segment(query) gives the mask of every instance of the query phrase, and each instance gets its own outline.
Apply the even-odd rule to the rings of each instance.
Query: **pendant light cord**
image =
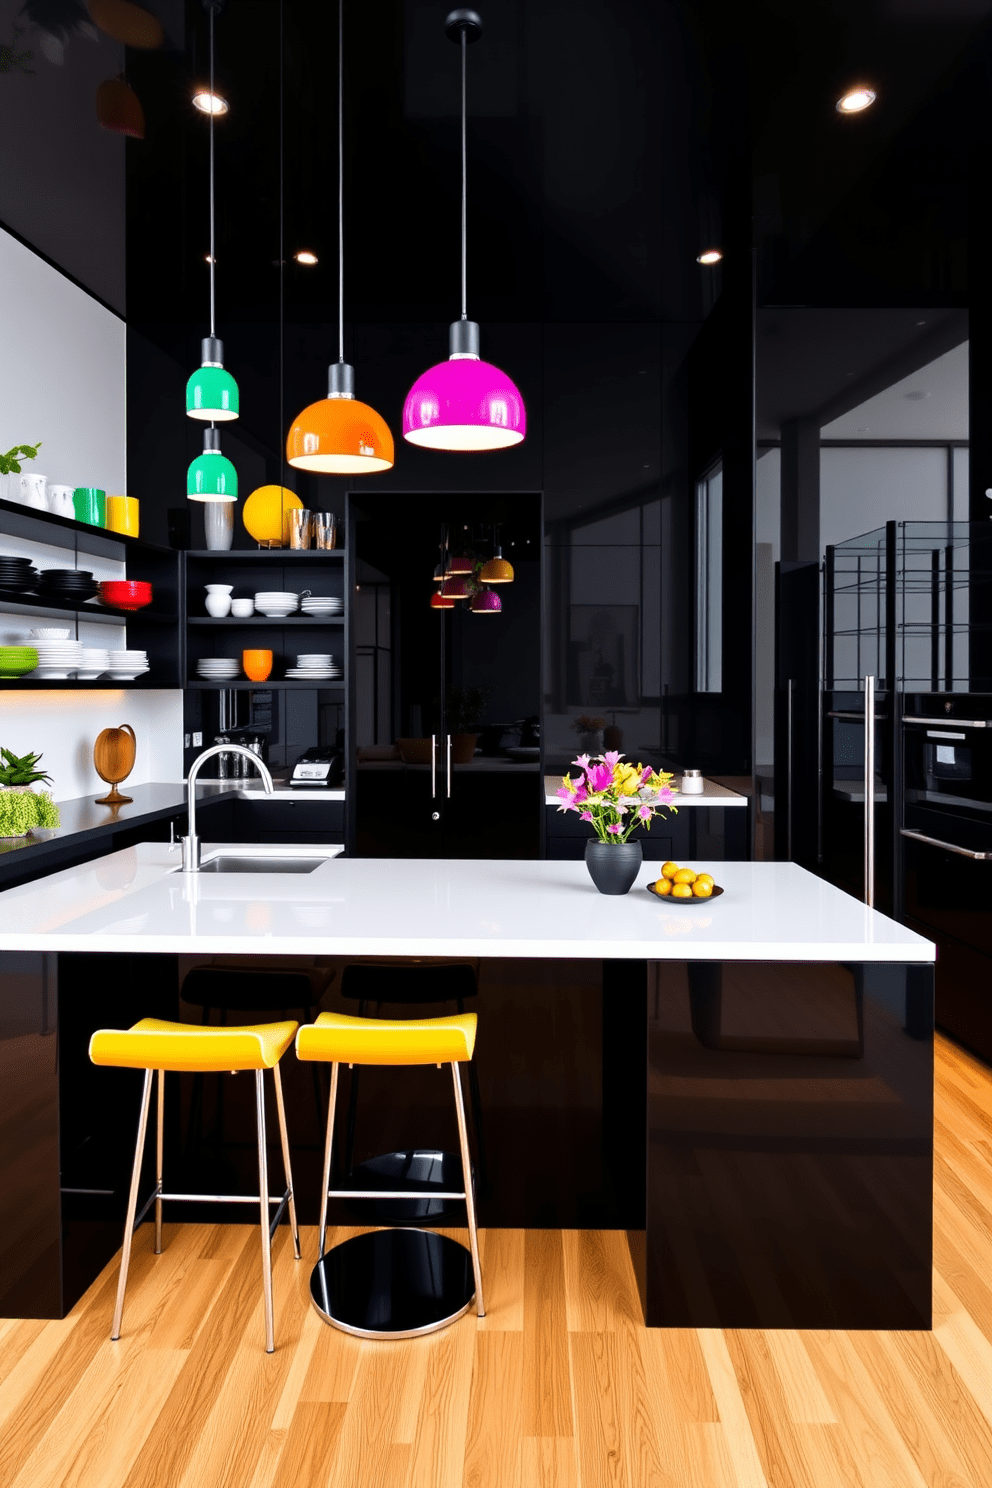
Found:
[[[209,133],[209,188],[210,194],[209,217],[210,253],[210,335],[213,339],[216,335],[215,322],[215,207],[214,138],[214,121],[216,102],[214,75],[214,10],[212,6],[209,11],[209,76],[210,98]]]
[[[466,76],[466,55],[467,47],[466,30],[463,25],[461,32],[461,149],[462,161],[461,234],[461,320],[467,320],[467,132],[466,125],[467,103]]]
[[[339,210],[338,235],[339,265],[339,363],[344,363],[344,201],[343,177],[344,165],[343,140],[343,26],[344,0],[339,0],[338,9],[338,42],[339,46],[338,69],[338,156],[339,178],[338,206]]]

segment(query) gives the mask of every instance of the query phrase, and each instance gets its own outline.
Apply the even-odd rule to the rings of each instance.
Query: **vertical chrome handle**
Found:
[[[432,800],[436,795],[436,735],[432,734],[431,737],[431,790]]]
[[[792,861],[793,812],[792,803],[793,783],[792,778],[793,768],[793,713],[794,679],[790,677],[787,682],[787,729],[786,752],[786,818],[787,860]]]
[[[864,679],[865,702],[864,783],[864,807],[865,811],[864,834],[864,892],[866,905],[873,908],[874,896],[875,845],[875,677],[867,674]]]
[[[446,737],[446,747],[447,751],[446,762],[447,790],[447,797],[450,798],[452,785],[452,737],[449,733]]]

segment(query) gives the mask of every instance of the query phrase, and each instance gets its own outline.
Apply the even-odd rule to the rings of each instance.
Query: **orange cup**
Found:
[[[271,650],[252,649],[243,651],[242,656],[243,669],[246,675],[250,680],[262,682],[268,679],[271,673],[273,660],[273,654]]]

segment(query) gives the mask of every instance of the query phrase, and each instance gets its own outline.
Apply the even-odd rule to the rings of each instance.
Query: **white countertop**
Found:
[[[703,779],[703,789],[701,793],[681,794],[681,777],[675,774],[672,784],[680,790],[671,804],[678,809],[701,806],[746,807],[749,801],[746,796],[708,779]],[[561,785],[564,777],[560,775],[545,775],[546,805],[558,807],[562,804],[556,792]]]
[[[631,892],[622,898],[598,894],[582,862],[524,861],[336,859],[308,874],[186,875],[176,871],[179,857],[162,844],[142,844],[0,893],[0,951],[78,951],[408,955],[653,959],[758,960],[933,961],[934,945],[792,863],[727,862],[716,867],[724,896],[681,906],[650,897],[644,886],[657,875],[657,865],[645,864]]]

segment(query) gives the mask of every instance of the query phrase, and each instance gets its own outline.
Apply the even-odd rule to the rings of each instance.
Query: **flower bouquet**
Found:
[[[602,893],[621,894],[628,892],[637,874],[642,858],[640,842],[630,840],[634,832],[642,826],[648,831],[655,816],[678,809],[671,804],[676,791],[671,786],[672,774],[627,762],[618,751],[609,751],[601,756],[580,755],[573,763],[582,773],[575,778],[567,774],[556,794],[561,802],[558,811],[576,811],[582,821],[590,823],[596,836],[587,843],[585,861],[596,886]]]

